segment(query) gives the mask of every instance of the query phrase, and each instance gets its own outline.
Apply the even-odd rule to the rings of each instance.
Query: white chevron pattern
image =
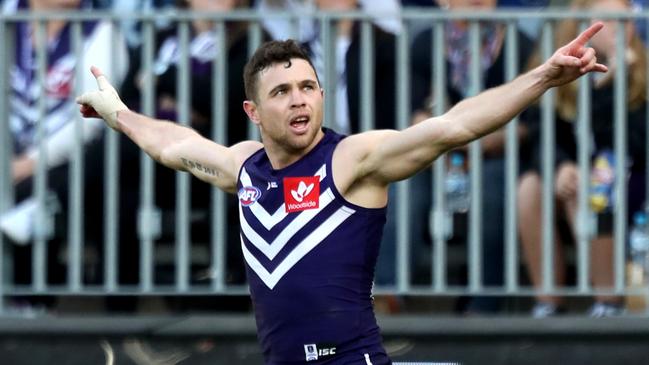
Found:
[[[342,223],[356,211],[344,206],[340,208],[319,226],[308,236],[298,244],[295,248],[275,269],[272,273],[268,271],[246,247],[242,236],[241,241],[241,245],[244,257],[249,266],[267,286],[271,291],[282,277],[298,262],[307,254],[327,237]]]
[[[311,209],[302,211],[270,244],[262,237],[249,225],[240,207],[240,223],[243,235],[267,257],[271,260],[275,257],[292,237],[303,227],[309,222],[321,211],[333,201],[334,195],[330,188],[320,195],[318,209]]]
[[[341,224],[356,211],[344,206],[337,210],[316,227],[308,236],[301,241],[271,273],[260,262],[250,251],[244,241],[244,237],[270,260],[274,259],[295,235],[298,231],[314,220],[335,198],[331,187],[320,194],[318,208],[301,211],[270,243],[260,234],[251,227],[249,219],[257,219],[266,230],[270,230],[288,216],[283,203],[272,215],[257,201],[246,207],[240,205],[241,245],[244,258],[249,266],[267,286],[272,290],[280,279],[298,262],[325,239]],[[246,169],[242,168],[240,179],[243,186],[253,186],[251,178]],[[313,176],[319,176],[321,182],[326,176],[326,164],[323,164]],[[248,209],[254,218],[249,215],[244,214],[244,209]],[[282,194],[278,190],[275,194]]]

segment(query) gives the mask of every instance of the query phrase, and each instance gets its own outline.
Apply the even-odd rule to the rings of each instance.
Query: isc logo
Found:
[[[315,344],[305,344],[304,347],[306,357],[306,361],[313,361],[318,360],[319,357],[334,355],[336,354],[336,347],[330,347],[317,349],[319,347]]]
[[[334,348],[328,348],[320,349],[318,350],[318,354],[319,356],[323,356],[334,355],[336,350],[335,346]]]

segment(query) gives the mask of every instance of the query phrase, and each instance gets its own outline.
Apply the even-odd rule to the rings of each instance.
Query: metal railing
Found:
[[[119,215],[120,175],[129,174],[120,168],[118,134],[107,129],[104,137],[106,154],[104,197],[84,196],[84,170],[91,161],[85,158],[81,138],[82,119],[78,115],[74,121],[77,129],[74,152],[70,158],[68,233],[63,239],[67,274],[63,282],[54,285],[48,280],[47,255],[58,255],[48,247],[48,228],[54,213],[40,208],[32,248],[32,282],[18,285],[12,279],[13,244],[0,236],[0,298],[19,295],[240,295],[248,293],[245,285],[227,283],[226,251],[238,248],[228,246],[226,230],[237,230],[233,217],[228,216],[226,194],[213,189],[210,197],[209,240],[200,250],[192,239],[192,210],[189,175],[178,172],[176,180],[175,211],[161,212],[155,199],[156,180],[153,161],[143,153],[140,158],[139,207],[137,214],[137,235],[132,241],[139,245],[138,284],[119,283],[118,274],[123,269],[119,263]],[[485,287],[482,283],[482,251],[481,226],[486,222],[481,213],[482,158],[480,141],[473,142],[469,147],[472,203],[469,217],[466,258],[468,277],[466,285],[450,285],[448,279],[449,223],[445,208],[443,185],[445,170],[444,157],[435,162],[430,172],[434,183],[431,227],[432,237],[430,285],[412,285],[410,277],[411,236],[408,229],[412,220],[429,218],[412,216],[408,196],[413,193],[407,181],[397,183],[396,216],[397,223],[396,286],[377,287],[377,293],[446,296],[466,295],[531,296],[538,291],[521,281],[516,188],[519,174],[517,124],[516,119],[507,126],[504,245],[504,281],[501,287]],[[513,79],[525,65],[518,64],[516,32],[521,21],[538,20],[543,24],[539,40],[542,57],[547,58],[557,46],[553,42],[553,25],[562,19],[579,18],[584,25],[593,17],[621,22],[631,19],[648,19],[649,13],[571,13],[560,9],[540,11],[448,12],[406,9],[399,14],[332,13],[318,12],[311,14],[319,23],[321,40],[327,51],[324,57],[326,73],[323,82],[326,90],[336,90],[334,22],[348,17],[362,23],[361,124],[363,130],[373,129],[374,100],[372,91],[378,84],[373,78],[374,54],[372,20],[385,15],[396,16],[405,25],[396,37],[395,57],[397,61],[396,74],[395,126],[406,129],[411,120],[409,71],[411,34],[411,23],[424,22],[432,25],[434,42],[431,85],[436,95],[445,95],[444,22],[466,18],[470,23],[470,48],[474,55],[479,53],[480,21],[498,21],[506,26],[504,53],[506,61],[506,79]],[[191,96],[189,52],[190,22],[195,19],[212,19],[220,37],[218,54],[226,54],[225,22],[247,21],[251,52],[262,42],[262,20],[276,17],[295,25],[303,15],[284,13],[259,14],[252,11],[237,11],[229,13],[194,13],[188,12],[132,14],[96,13],[23,13],[0,16],[0,39],[8,56],[15,45],[13,34],[17,22],[34,21],[39,39],[45,39],[44,22],[49,19],[64,19],[72,23],[73,52],[78,60],[82,55],[81,21],[108,20],[118,29],[121,20],[140,21],[143,45],[140,49],[143,68],[141,111],[149,116],[155,114],[156,99],[153,70],[155,21],[163,19],[177,24],[180,43],[177,86],[178,120],[186,124],[191,118]],[[557,287],[553,282],[554,203],[553,198],[554,162],[554,96],[552,90],[542,97],[543,191],[543,250],[543,293],[581,296],[597,294],[645,294],[644,290],[627,288],[625,277],[625,251],[627,231],[627,189],[624,183],[615,186],[617,205],[614,211],[615,278],[614,287],[594,289],[589,282],[589,242],[593,235],[592,214],[587,203],[588,179],[580,179],[575,264],[577,269],[576,287]],[[229,118],[226,112],[228,63],[226,58],[218,57],[213,60],[213,97],[212,139],[225,144]],[[626,125],[626,67],[618,67],[615,72],[615,152],[619,158],[615,173],[625,177]],[[14,201],[11,174],[12,144],[7,112],[0,113],[0,212],[11,210]],[[588,77],[580,81],[578,142],[580,172],[584,177],[590,174]],[[102,240],[90,247],[83,234],[84,199],[103,199],[105,228]],[[11,112],[11,57],[2,56],[0,62],[0,110]],[[156,265],[160,265],[160,245],[172,250],[173,281],[162,284],[156,281]],[[45,207],[48,183],[45,164],[39,162],[34,179],[34,194],[41,207]],[[101,258],[92,265],[101,265],[101,282],[85,282],[88,249],[94,249]],[[44,46],[36,49],[39,85],[45,85],[47,59]],[[471,96],[481,91],[480,65],[474,60],[470,67]],[[624,27],[618,27],[617,58],[624,59]],[[206,280],[196,283],[196,252],[204,259],[200,269]],[[325,101],[325,116],[336,115],[335,97]],[[173,238],[160,242],[161,229],[173,231]],[[433,115],[445,112],[445,102],[436,102]],[[173,214],[173,228],[162,222],[165,214]],[[258,138],[258,132],[249,124],[249,138]],[[44,99],[37,110],[41,120],[45,109]],[[45,131],[40,127],[38,141],[43,142]],[[75,83],[74,94],[79,95],[83,90]],[[87,71],[77,68],[76,77]],[[325,125],[331,125],[330,118],[325,118]]]

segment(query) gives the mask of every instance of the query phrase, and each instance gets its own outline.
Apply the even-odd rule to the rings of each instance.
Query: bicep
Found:
[[[360,164],[363,174],[385,184],[405,179],[415,174],[429,165],[452,144],[451,138],[454,134],[451,125],[441,118],[432,118],[401,131],[380,131],[366,142],[374,146],[367,153]]]

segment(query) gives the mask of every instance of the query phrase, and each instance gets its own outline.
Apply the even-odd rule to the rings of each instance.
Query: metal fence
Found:
[[[189,175],[178,172],[176,179],[175,210],[161,211],[155,198],[156,180],[153,160],[141,153],[136,236],[132,237],[132,245],[140,252],[137,266],[128,268],[121,266],[119,250],[128,250],[129,246],[120,241],[120,215],[124,214],[119,205],[120,177],[131,173],[120,168],[120,139],[114,131],[105,130],[105,176],[102,196],[84,195],[83,171],[94,162],[85,159],[81,138],[83,121],[79,115],[74,121],[77,131],[74,153],[70,156],[69,195],[66,235],[59,247],[50,246],[54,212],[47,209],[47,166],[39,161],[34,178],[34,195],[40,207],[34,223],[34,238],[29,246],[31,281],[17,284],[13,278],[15,245],[0,236],[0,298],[19,295],[238,295],[248,293],[245,284],[228,282],[227,251],[239,249],[226,243],[228,230],[237,232],[236,218],[228,215],[226,194],[213,189],[209,197],[209,212],[197,212],[192,205]],[[466,267],[467,283],[455,284],[449,276],[449,251],[449,217],[445,209],[443,182],[446,168],[444,157],[435,162],[430,172],[434,185],[430,224],[432,235],[429,285],[415,285],[410,278],[412,249],[410,227],[413,220],[430,218],[412,215],[408,196],[415,194],[408,181],[396,183],[396,200],[391,204],[396,211],[396,280],[394,286],[376,287],[378,293],[442,296],[468,295],[531,296],[537,292],[523,279],[518,234],[516,186],[519,172],[516,120],[507,126],[505,185],[504,250],[504,280],[501,286],[484,286],[481,268],[491,263],[482,261],[481,227],[489,222],[481,214],[482,157],[480,141],[473,142],[469,148],[472,204],[468,216],[468,235],[460,256]],[[361,59],[363,71],[360,75],[362,130],[372,129],[374,104],[382,102],[372,97],[374,57],[371,22],[376,18],[387,16],[397,17],[404,25],[396,38],[396,126],[404,129],[411,123],[409,65],[411,54],[410,46],[416,24],[432,24],[434,44],[431,83],[435,94],[444,96],[444,23],[452,19],[467,19],[470,23],[470,50],[478,55],[481,21],[495,21],[504,24],[506,31],[504,50],[507,79],[513,79],[524,66],[517,64],[516,31],[523,22],[537,21],[542,25],[538,39],[542,57],[548,58],[554,50],[553,29],[559,20],[576,17],[585,25],[593,17],[621,22],[648,18],[649,13],[570,13],[560,9],[543,11],[445,12],[405,9],[399,14],[332,13],[318,12],[309,15],[319,20],[321,42],[326,47],[324,90],[336,90],[335,66],[336,58],[333,25],[339,19],[350,18],[360,21],[362,36]],[[303,15],[284,13],[259,14],[250,10],[229,13],[202,14],[185,12],[132,14],[94,13],[21,13],[0,16],[0,37],[7,56],[15,46],[13,35],[18,22],[33,21],[37,37],[45,39],[45,20],[64,19],[72,23],[72,50],[79,60],[82,54],[82,21],[105,19],[113,22],[116,30],[123,19],[137,21],[141,24],[142,45],[139,49],[143,66],[141,112],[154,115],[156,100],[153,71],[155,23],[161,19],[178,24],[179,54],[177,87],[178,119],[182,124],[191,119],[191,96],[189,52],[190,20],[211,18],[220,34],[219,55],[227,52],[224,31],[226,21],[248,21],[250,54],[262,41],[262,20],[271,18],[284,19],[298,31],[298,22]],[[625,278],[627,223],[627,188],[625,183],[617,183],[614,190],[617,203],[613,210],[615,247],[614,255],[615,281],[611,288],[594,288],[589,282],[589,246],[595,232],[587,195],[589,180],[581,178],[574,265],[577,269],[574,286],[559,287],[553,283],[553,250],[555,209],[553,197],[554,165],[554,98],[552,90],[542,97],[543,193],[543,220],[537,223],[543,227],[543,294],[586,296],[596,294],[645,294],[643,289],[629,289]],[[9,125],[12,58],[4,55],[0,60],[0,111],[0,207],[1,213],[14,207],[13,186],[11,177],[12,141]],[[615,69],[615,130],[616,176],[626,176],[626,128],[626,67]],[[229,67],[224,57],[216,57],[213,62],[213,140],[225,144],[228,116],[225,111],[228,95],[226,82]],[[580,80],[578,136],[579,164],[582,176],[590,175],[588,77]],[[87,199],[103,202],[103,233],[99,240],[91,242],[85,237],[83,221]],[[56,283],[48,275],[48,257],[53,254],[65,269],[64,278]],[[480,67],[474,56],[470,68],[471,96],[481,91]],[[43,46],[36,48],[38,81],[44,86],[46,75],[46,50]],[[209,231],[205,243],[193,240],[192,222],[202,219]],[[138,270],[137,282],[122,284],[118,278],[122,270]],[[617,59],[624,59],[624,31],[618,26]],[[325,116],[336,116],[336,98],[326,98]],[[161,280],[157,269],[167,264],[169,280]],[[445,102],[437,102],[432,113],[441,115],[445,110]],[[249,138],[258,138],[258,132],[249,125]],[[39,128],[38,139],[43,143],[45,130]],[[88,70],[76,68],[76,78]],[[46,106],[41,104],[38,109],[42,118]],[[74,95],[82,93],[77,82]],[[88,270],[98,273],[89,280]],[[330,125],[331,118],[325,117],[325,125]],[[163,231],[171,233],[163,238]]]

